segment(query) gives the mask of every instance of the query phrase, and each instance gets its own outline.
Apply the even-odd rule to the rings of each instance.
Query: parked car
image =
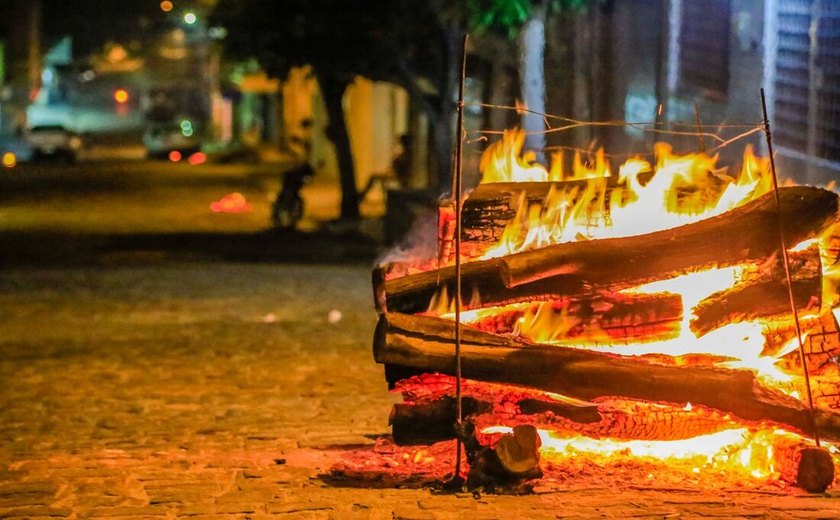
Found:
[[[191,132],[185,132],[183,124],[173,123],[158,123],[150,125],[143,134],[143,141],[148,157],[162,159],[168,158],[171,152],[175,151],[179,152],[181,156],[186,157],[200,150],[201,146],[200,142]]]
[[[33,160],[44,158],[57,158],[70,162],[75,161],[82,146],[82,141],[81,137],[60,125],[37,125],[27,128],[24,132],[24,139],[31,149]]]

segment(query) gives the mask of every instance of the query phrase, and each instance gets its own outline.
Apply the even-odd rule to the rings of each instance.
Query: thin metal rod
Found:
[[[794,320],[795,328],[799,349],[800,359],[802,366],[807,394],[809,410],[809,417],[816,446],[820,448],[820,439],[815,417],[813,401],[809,375],[799,319],[795,303],[784,229],[784,221],[782,214],[776,170],[772,144],[772,139],[764,89],[760,88],[761,101],[764,119],[764,129],[767,143],[777,210],[777,218],[784,266],[788,289],[789,301]]]
[[[704,140],[699,111],[698,103],[695,99],[694,106],[695,126],[696,126],[699,143],[699,151],[705,154],[706,150],[705,138]]]
[[[467,44],[468,35],[464,33],[462,45],[462,54],[457,112],[457,129],[456,150],[454,175],[455,231],[455,356],[456,392],[457,411],[456,420],[457,435],[456,448],[456,459],[454,476],[455,480],[461,477],[461,461],[463,448],[462,429],[462,423],[463,417],[461,387],[462,379],[461,352],[461,310],[462,306],[461,283],[461,242],[462,180],[462,166],[464,123],[463,117],[464,107],[464,94],[466,74]]]

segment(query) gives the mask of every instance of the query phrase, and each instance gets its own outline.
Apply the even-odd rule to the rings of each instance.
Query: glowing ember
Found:
[[[560,437],[545,429],[537,429],[542,442],[540,453],[548,460],[561,460],[583,454],[600,457],[604,460],[624,457],[647,458],[662,462],[673,462],[690,463],[696,473],[702,472],[739,471],[758,479],[777,478],[773,455],[773,446],[780,438],[795,442],[805,441],[799,436],[783,430],[766,430],[752,431],[746,428],[737,428],[694,437],[689,439],[664,441],[595,439],[580,436],[570,437]],[[484,429],[483,434],[500,434],[512,431],[510,427],[498,426]]]

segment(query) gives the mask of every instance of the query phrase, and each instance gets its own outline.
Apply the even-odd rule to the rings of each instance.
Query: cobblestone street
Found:
[[[0,397],[0,518],[525,518],[679,517],[840,518],[840,498],[835,490],[829,498],[732,490],[719,495],[694,489],[592,488],[521,497],[438,495],[426,490],[334,488],[318,478],[347,448],[371,444],[376,436],[387,433],[387,415],[394,398],[387,393],[380,367],[371,360],[369,341],[375,319],[369,300],[367,267],[312,267],[289,265],[189,264],[138,267],[57,269],[5,272],[0,283],[1,392]]]

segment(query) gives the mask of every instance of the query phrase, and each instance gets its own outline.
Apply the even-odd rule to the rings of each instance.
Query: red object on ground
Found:
[[[188,162],[192,165],[196,165],[203,164],[207,158],[205,154],[201,152],[196,152],[189,157]]]
[[[252,211],[252,206],[241,193],[234,192],[226,195],[217,201],[211,203],[210,207],[213,212],[220,213],[242,213]]]

